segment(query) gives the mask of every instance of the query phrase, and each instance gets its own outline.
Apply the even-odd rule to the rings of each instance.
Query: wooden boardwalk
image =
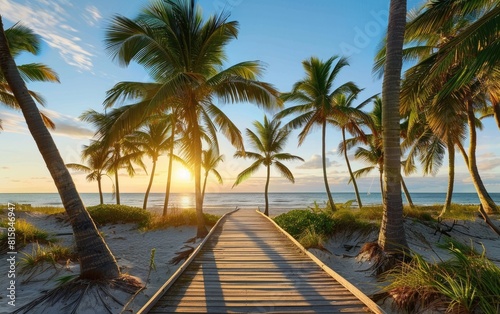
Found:
[[[293,313],[365,313],[370,312],[383,313],[383,311],[355,288],[344,282],[348,289],[334,279],[284,234],[269,219],[254,211],[248,210],[239,210],[225,217],[211,233],[205,244],[175,282],[163,287],[139,313]]]

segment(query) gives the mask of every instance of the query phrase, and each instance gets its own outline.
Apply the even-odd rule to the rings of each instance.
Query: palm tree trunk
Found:
[[[467,115],[469,127],[469,147],[468,162],[469,170],[474,185],[480,201],[483,207],[484,211],[488,214],[497,213],[498,209],[495,203],[488,193],[483,183],[478,171],[477,167],[476,154],[477,136],[475,122],[475,118],[472,100],[467,100]]]
[[[119,205],[120,205],[120,195],[119,182],[118,169],[115,169],[115,186],[116,204]]]
[[[453,191],[454,187],[455,167],[455,149],[454,144],[452,140],[448,140],[447,146],[448,150],[448,166],[449,170],[448,173],[449,173],[447,193],[443,208],[439,216],[443,216],[444,214],[450,210],[452,202]]]
[[[267,216],[269,216],[269,204],[268,193],[270,178],[270,168],[271,164],[267,165],[267,174],[265,188],[265,210],[264,214]]]
[[[202,199],[204,200],[205,191],[208,177],[209,173],[210,172],[205,172],[204,180],[203,184],[202,193]]]
[[[337,210],[331,194],[327,178],[326,165],[326,121],[323,121],[322,128],[322,157],[323,175],[325,187],[327,195],[329,202],[329,206],[333,211]]]
[[[205,237],[209,233],[205,225],[205,221],[203,213],[203,202],[201,190],[201,173],[202,147],[201,136],[197,120],[198,122],[196,112],[193,112],[191,117],[190,126],[192,138],[192,145],[194,160],[194,167],[195,199],[196,205],[197,227],[197,233],[196,237],[201,238]]]
[[[148,186],[146,191],[145,194],[143,205],[143,209],[146,210],[147,206],[148,197],[151,189],[154,177],[157,160],[157,156],[153,158],[153,163],[152,167],[151,174]]]
[[[163,211],[163,217],[167,216],[168,207],[171,184],[172,169],[173,163],[174,144],[175,136],[175,122],[173,118],[172,120],[172,132],[170,142],[170,146],[168,170],[166,189],[165,196]]]
[[[120,272],[115,259],[96,227],[85,207],[77,191],[71,176],[65,165],[53,140],[42,119],[34,101],[29,94],[24,82],[10,53],[4,31],[1,16],[0,18],[0,67],[21,108],[24,118],[57,188],[73,230],[80,263],[80,277],[88,279],[112,279],[120,276]]]
[[[100,201],[100,205],[103,205],[103,197],[102,188],[101,179],[102,179],[100,175],[99,176],[97,179],[99,195]]]
[[[383,203],[385,197],[383,181],[383,167],[380,167],[379,170],[379,180],[381,194],[382,200]]]
[[[403,178],[402,176],[401,179],[401,185],[403,189],[404,193],[408,203],[411,208],[414,208],[414,205],[411,196]]]
[[[400,101],[400,88],[402,61],[402,51],[406,20],[406,0],[390,0],[390,7],[386,49],[386,57],[382,93],[382,111],[384,162],[384,179],[383,216],[378,243],[384,252],[394,252],[404,250],[408,247],[405,235],[401,189],[401,181],[400,117],[399,113]]]
[[[343,144],[344,155],[349,173],[355,190],[355,193],[359,209],[363,208],[362,207],[362,203],[360,195],[358,188],[357,183],[353,174],[348,157],[347,152],[346,142],[345,133],[345,128],[342,128],[342,132]]]

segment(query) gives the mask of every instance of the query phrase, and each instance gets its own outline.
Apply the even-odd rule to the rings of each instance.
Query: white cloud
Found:
[[[102,15],[100,13],[97,7],[91,5],[86,7],[86,12],[83,16],[87,23],[91,26],[97,25],[95,24],[102,19]]]
[[[75,28],[69,25],[68,19],[75,19],[66,10],[72,8],[71,2],[62,0],[28,0],[22,4],[17,3],[10,0],[0,0],[0,6],[2,9],[2,16],[14,23],[20,22],[29,27],[34,31],[41,36],[44,41],[51,47],[57,50],[66,63],[85,71],[89,71],[93,68],[92,60],[93,54],[85,48],[83,46],[79,37],[75,36],[78,32]],[[101,17],[96,9],[92,18],[95,20]]]
[[[322,167],[322,160],[320,155],[314,154],[316,155],[312,155],[310,159],[306,161],[301,165],[296,168],[298,169],[321,169]],[[326,157],[326,167],[329,167],[336,164],[336,162],[328,160],[330,159]]]
[[[65,136],[73,138],[82,138],[87,139],[92,137],[96,133],[87,127],[82,121],[77,118],[67,115],[66,115],[47,109],[40,110],[49,117],[55,124],[56,128],[50,132],[53,134]]]
[[[71,116],[62,114],[48,109],[42,109],[41,111],[51,119],[56,124],[56,129],[50,132],[55,135],[66,136],[72,138],[80,138],[87,139],[92,137],[95,132],[87,127],[83,122],[76,118]],[[12,112],[0,111],[0,119],[2,120],[3,132],[14,133],[29,134],[24,118],[20,113],[10,113]]]

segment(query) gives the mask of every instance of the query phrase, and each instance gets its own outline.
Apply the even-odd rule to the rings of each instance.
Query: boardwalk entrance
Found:
[[[342,285],[326,273],[268,220],[257,212],[249,210],[240,210],[227,216],[224,222],[220,224],[196,257],[170,288],[150,307],[149,313],[265,313],[334,313],[338,312],[359,313],[371,312],[367,306]]]

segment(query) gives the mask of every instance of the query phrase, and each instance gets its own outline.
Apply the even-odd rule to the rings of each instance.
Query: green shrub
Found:
[[[317,233],[323,235],[330,235],[333,231],[334,225],[334,221],[328,214],[321,212],[312,212],[308,210],[294,210],[284,213],[274,218],[275,222],[282,228],[295,238],[299,238],[302,233],[307,229],[313,230]]]
[[[170,227],[175,227],[188,225],[192,226],[197,225],[196,209],[185,209],[183,210],[177,211],[166,216],[158,215],[154,215],[149,223],[146,227],[146,229],[151,230],[162,229]],[[211,214],[204,213],[204,216],[206,225],[213,226],[219,220],[220,216]]]
[[[100,225],[122,223],[137,223],[141,227],[148,225],[150,223],[152,215],[150,212],[146,211],[141,208],[123,205],[106,204],[100,205],[87,207],[87,209],[95,223]]]

